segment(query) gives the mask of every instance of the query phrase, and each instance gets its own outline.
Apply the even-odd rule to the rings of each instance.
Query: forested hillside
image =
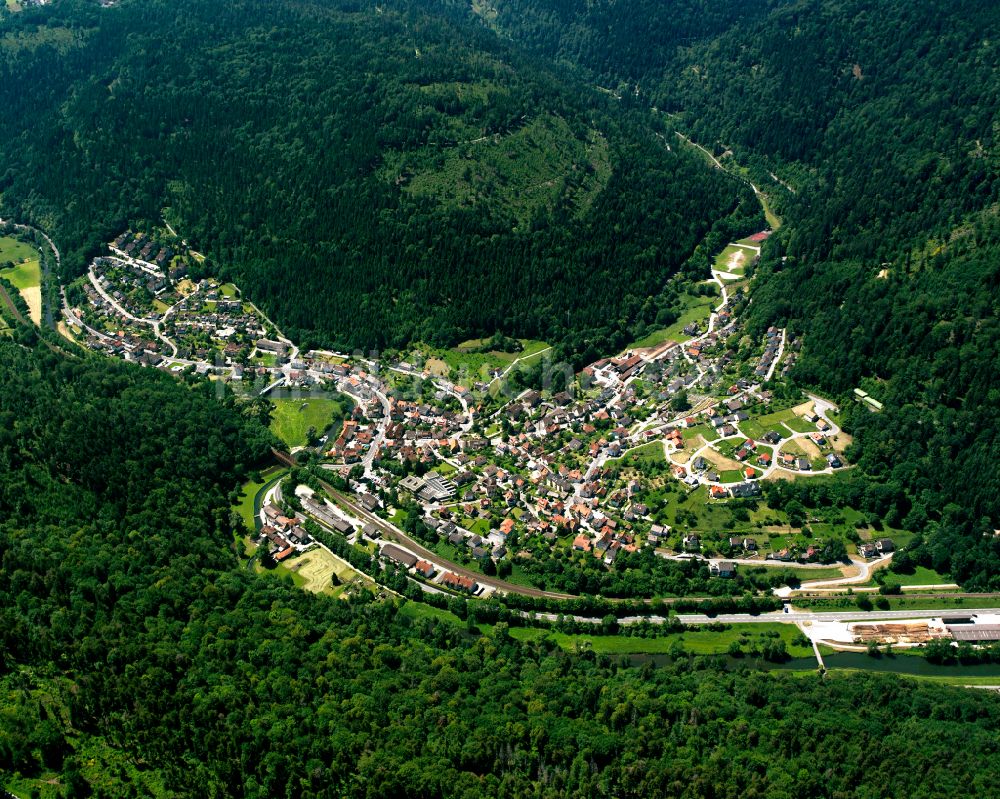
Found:
[[[609,351],[645,334],[670,308],[663,287],[712,228],[730,218],[733,232],[748,233],[760,225],[759,210],[741,185],[705,169],[696,155],[668,148],[671,132],[642,114],[621,114],[613,100],[456,16],[404,3],[216,4],[198,0],[152,0],[101,8],[71,1],[21,12],[0,22],[0,159],[0,213],[36,222],[63,246],[67,272],[79,273],[84,259],[133,221],[166,219],[300,341],[371,348],[422,340],[445,345],[497,332],[553,341],[574,350]]]
[[[751,331],[760,334],[770,324],[788,325],[807,342],[794,379],[850,401],[853,388],[862,387],[887,406],[882,416],[852,413],[857,459],[872,479],[873,504],[888,508],[889,520],[932,533],[916,555],[975,588],[1000,588],[1000,541],[991,534],[1000,524],[996,439],[998,204],[1000,200],[1000,38],[1000,6],[984,0],[941,5],[929,2],[827,2],[737,4],[679,3],[674,18],[646,0],[609,4],[550,0],[538,3],[497,2],[489,24],[542,55],[578,64],[592,79],[621,91],[624,104],[656,106],[672,114],[679,127],[751,173],[781,212],[785,225],[765,250],[750,311]]]
[[[145,369],[99,360],[75,360],[0,342],[0,784],[39,785],[64,797],[421,797],[769,797],[887,795],[918,797],[987,795],[995,782],[1000,703],[994,696],[876,676],[829,678],[722,672],[699,658],[662,668],[629,668],[589,654],[571,655],[546,645],[517,643],[499,625],[486,637],[472,637],[456,625],[401,617],[392,602],[334,601],[248,571],[230,550],[228,495],[266,447],[268,434],[207,391]]]

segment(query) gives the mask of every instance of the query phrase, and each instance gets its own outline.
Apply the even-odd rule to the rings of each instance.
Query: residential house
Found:
[[[880,538],[875,541],[875,547],[880,554],[887,554],[893,552],[895,549],[894,542],[888,538]]]
[[[723,578],[732,578],[736,576],[737,565],[731,561],[719,561],[710,563],[710,572],[712,576]]]

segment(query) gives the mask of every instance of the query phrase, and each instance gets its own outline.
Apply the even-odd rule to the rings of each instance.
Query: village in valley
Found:
[[[234,548],[255,572],[270,571],[310,592],[341,598],[365,594],[420,599],[409,612],[418,616],[473,597],[524,616],[531,602],[638,602],[620,624],[712,624],[718,616],[669,610],[677,602],[735,603],[751,611],[721,617],[726,624],[775,620],[797,625],[803,637],[793,647],[810,646],[822,668],[822,646],[857,651],[885,644],[913,647],[961,637],[930,609],[963,602],[959,587],[927,567],[901,575],[884,567],[915,538],[898,520],[855,508],[851,436],[842,429],[842,407],[796,386],[789,373],[807,345],[794,331],[775,327],[753,332],[743,321],[765,231],[730,244],[714,258],[710,278],[696,283],[675,276],[673,324],[577,369],[558,361],[548,343],[496,335],[445,348],[422,345],[377,354],[300,348],[253,302],[168,227],[123,232],[90,262],[84,275],[63,287],[48,281],[61,256],[44,232],[1,220],[0,302],[21,325],[42,322],[86,350],[160,370],[193,384],[208,383],[271,428],[276,464],[252,475],[233,502]],[[882,413],[871,382],[853,392],[851,413]],[[856,622],[875,607],[903,622],[871,626]],[[754,602],[780,603],[781,611],[756,617]],[[605,626],[608,618],[570,615],[574,624]]]
[[[253,519],[259,541],[279,564],[316,546],[301,524],[306,518],[382,555],[430,583],[480,595],[496,588],[469,576],[480,573],[531,582],[530,573],[548,557],[581,557],[611,570],[619,558],[647,548],[663,558],[707,557],[712,577],[731,578],[748,561],[787,563],[844,560],[844,547],[824,547],[818,532],[794,531],[762,502],[768,482],[834,475],[850,468],[846,453],[851,440],[839,427],[837,407],[819,397],[803,395],[784,380],[803,344],[786,330],[771,328],[756,342],[741,325],[749,278],[767,232],[733,243],[719,256],[706,287],[713,292],[701,315],[682,320],[670,338],[639,343],[614,357],[599,359],[574,374],[546,359],[548,347],[541,342],[516,342],[515,352],[490,352],[463,364],[462,347],[444,354],[420,348],[388,358],[315,350],[302,353],[236,286],[209,275],[202,258],[166,229],[153,234],[131,231],[121,234],[65,294],[64,331],[89,349],[163,370],[228,382],[239,396],[267,398],[293,429],[298,416],[315,416],[315,423],[284,438],[287,445],[345,482],[351,505],[302,485],[281,501],[279,484],[273,485]],[[515,387],[515,369],[539,365],[563,376],[551,387]],[[385,525],[399,531],[417,529],[425,552],[384,538]],[[872,536],[852,534],[857,553],[870,558],[884,554]]]

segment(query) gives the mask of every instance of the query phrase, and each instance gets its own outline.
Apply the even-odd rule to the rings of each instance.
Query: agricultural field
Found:
[[[17,288],[28,306],[32,321],[36,324],[41,324],[42,301],[41,294],[41,272],[38,252],[34,247],[11,237],[2,237],[0,241],[0,266],[11,262],[14,267],[0,268],[0,276],[6,279]]]
[[[274,408],[269,429],[290,447],[299,447],[307,445],[307,433],[312,427],[319,436],[334,422],[335,417],[340,411],[340,405],[336,400],[318,397],[287,399],[271,399]]]

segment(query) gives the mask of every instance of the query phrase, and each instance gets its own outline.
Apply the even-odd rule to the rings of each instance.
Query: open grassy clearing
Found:
[[[423,619],[432,619],[438,621],[460,625],[465,623],[459,617],[448,611],[431,606],[421,602],[407,601],[398,609],[398,615],[414,620]]]
[[[523,359],[520,363],[527,365],[534,363],[549,346],[546,342],[526,339],[519,339],[523,349],[518,352],[504,352],[500,351],[478,352],[471,351],[487,343],[483,339],[467,340],[452,349],[439,349],[423,348],[422,353],[427,359],[426,368],[433,373],[448,376],[452,370],[471,379],[477,379],[488,377],[488,372],[495,369],[504,369],[516,360]]]
[[[257,499],[262,490],[281,477],[286,471],[283,467],[275,466],[262,473],[260,480],[253,480],[246,483],[242,486],[236,508],[247,527],[251,530],[257,530],[256,511],[260,508]]]
[[[359,572],[324,548],[317,546],[286,563],[289,571],[296,574],[304,580],[302,588],[313,593],[322,593],[331,595],[338,593],[336,589],[353,584],[362,585],[369,590],[375,591],[376,587],[371,578]],[[339,585],[334,587],[332,579],[336,575]]]
[[[13,267],[0,269],[0,276],[6,279],[18,290],[28,307],[31,320],[38,326],[41,322],[42,305],[41,288],[41,271],[38,253],[32,246],[9,237],[0,238],[0,264],[13,263]]]
[[[818,431],[816,425],[807,421],[803,417],[795,416],[784,422],[784,425],[793,431],[799,433],[809,433]]]
[[[807,568],[791,563],[782,563],[778,561],[762,561],[759,565],[739,564],[739,570],[745,572],[760,568],[785,571],[795,575],[801,582],[810,581],[835,579],[851,575],[845,575],[845,571],[851,571],[856,573],[856,569],[849,567],[833,566],[818,568]]]
[[[652,441],[652,442],[639,446],[629,450],[619,459],[609,459],[609,463],[618,460],[622,461],[627,465],[633,465],[641,462],[650,463],[665,463],[666,459],[662,441]]]
[[[66,739],[79,765],[80,772],[93,792],[87,794],[94,796],[108,796],[118,791],[123,783],[131,785],[136,795],[156,799],[170,799],[177,795],[166,788],[161,774],[152,768],[143,760],[135,758],[131,753],[101,736],[70,732]],[[0,785],[18,797],[40,799],[63,799],[66,795],[65,786],[59,782],[60,773],[44,771],[35,778],[4,774],[0,779]]]
[[[739,642],[744,652],[749,652],[751,647],[760,647],[765,641],[779,638],[784,641],[789,655],[793,657],[811,657],[813,653],[811,646],[794,642],[800,637],[796,625],[779,623],[730,624],[725,630],[710,630],[697,627],[686,627],[683,631],[650,638],[621,635],[583,635],[562,633],[539,627],[511,627],[508,631],[511,637],[521,641],[552,640],[565,651],[574,652],[589,649],[596,653],[613,655],[650,654],[668,654],[679,651],[696,655],[726,655],[733,642]],[[419,602],[408,601],[400,609],[398,614],[413,619],[430,619],[460,625],[466,624],[454,614]],[[495,626],[479,623],[478,628],[482,634],[495,635]],[[824,652],[832,651],[822,647]]]
[[[11,236],[0,237],[0,265],[9,261],[16,265],[24,261],[38,258],[38,250],[30,244],[21,241]]]
[[[714,265],[715,270],[742,276],[744,272],[746,265],[755,257],[755,253],[745,248],[730,244],[715,258]]]
[[[629,345],[629,349],[654,348],[668,341],[680,342],[691,338],[683,333],[683,328],[694,322],[702,323],[707,321],[713,309],[719,302],[719,296],[695,296],[684,294],[684,306],[676,322],[668,327],[656,330],[639,340]]]
[[[696,446],[706,443],[718,440],[719,437],[717,431],[709,424],[700,424],[689,428],[685,428],[681,432],[684,443],[694,442]],[[702,440],[698,441],[699,436]]]
[[[37,257],[17,263],[13,268],[0,269],[0,275],[9,281],[22,292],[26,289],[40,287],[41,273],[39,261]],[[4,262],[0,258],[0,263]]]
[[[307,432],[313,427],[319,436],[334,422],[334,415],[339,409],[338,403],[332,399],[312,397],[307,399],[271,399],[274,408],[269,429],[290,447],[303,446],[307,445]]]
[[[795,417],[795,411],[789,408],[752,418],[739,424],[740,430],[749,437],[755,439],[761,439],[768,431],[776,431],[786,436],[787,432],[780,427],[782,423]]]
[[[800,633],[794,625],[777,623],[754,624],[732,625],[721,631],[690,627],[681,632],[650,638],[615,635],[578,635],[555,632],[540,628],[521,627],[509,629],[510,636],[524,642],[549,638],[566,651],[575,652],[589,649],[598,654],[669,654],[679,650],[694,655],[726,655],[733,642],[738,642],[745,653],[753,647],[760,647],[765,641],[777,638],[784,640],[788,653],[793,657],[808,657],[813,654],[811,646],[793,643]]]
[[[933,597],[921,596],[918,592],[901,596],[888,596],[889,610],[934,610],[962,612],[964,610],[976,608],[1000,608],[1000,597],[993,596],[951,597]],[[793,600],[794,605],[822,611],[827,610],[856,609],[856,598],[851,596],[838,596],[836,597],[808,598]],[[876,618],[879,609],[871,611]],[[868,596],[874,600],[874,596]]]
[[[921,566],[916,566],[913,574],[900,574],[893,572],[887,572],[885,582],[888,584],[904,586],[920,586],[945,584],[953,582],[949,576],[941,574],[932,569]]]
[[[267,574],[290,582],[297,588],[304,588],[307,581],[304,577],[292,571],[285,564],[278,564],[274,569],[265,569],[259,562],[255,561],[253,565],[255,573],[260,574]]]

